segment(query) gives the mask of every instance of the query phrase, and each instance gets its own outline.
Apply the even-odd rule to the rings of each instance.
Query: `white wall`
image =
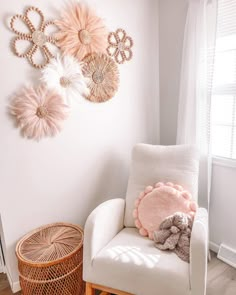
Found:
[[[178,106],[179,84],[182,56],[182,52],[184,29],[187,12],[187,0],[160,0],[159,12],[160,14],[159,20],[160,52],[160,98],[161,120],[161,144],[176,144],[176,139]],[[236,237],[235,232],[236,216],[235,212],[236,204],[236,183],[235,179],[236,175],[236,168],[232,168],[214,164],[212,174],[212,187],[210,209],[210,240],[216,251],[221,242],[236,250]]]
[[[9,29],[7,25],[10,16],[21,13],[25,7],[25,3],[17,0],[0,1],[0,17],[1,21],[0,32],[1,39],[0,46],[0,74],[1,80],[0,101],[0,131],[1,137],[0,152],[0,211],[5,238],[6,256],[8,264],[8,271],[13,284],[18,281],[17,267],[14,251],[16,243],[21,236],[34,228],[47,223],[58,221],[67,221],[83,225],[89,213],[101,202],[109,198],[124,197],[126,189],[131,148],[136,142],[158,143],[159,138],[158,53],[158,2],[154,0],[113,0],[87,1],[97,9],[98,14],[105,18],[110,31],[120,27],[125,28],[134,40],[134,57],[132,61],[120,66],[120,87],[116,96],[111,100],[102,104],[94,104],[86,102],[79,104],[73,104],[72,113],[61,134],[52,139],[44,139],[38,143],[22,138],[7,114],[7,106],[12,95],[24,84],[30,82],[36,82],[39,77],[38,71],[31,67],[25,59],[16,58],[11,51],[10,43],[14,35]],[[26,5],[37,5],[44,13],[46,18],[52,18],[59,15],[57,10],[63,5],[63,0],[52,1],[41,1],[37,3],[33,0],[28,0]]]
[[[188,0],[159,0],[159,7],[160,12],[159,21],[159,25],[160,29],[159,34],[160,46],[159,50],[160,54],[160,107],[161,111],[160,115],[161,137],[161,143],[165,145],[174,144],[176,143],[176,136],[177,114],[179,89],[180,73],[181,66],[182,50],[184,31],[185,22],[187,11],[187,6]]]
[[[232,167],[223,166],[215,163],[213,164],[212,179],[212,186],[210,208],[210,240],[213,244],[214,249],[218,250],[217,249],[220,244],[223,243],[236,251],[236,236],[235,232],[236,218],[235,207],[236,209],[236,166]]]

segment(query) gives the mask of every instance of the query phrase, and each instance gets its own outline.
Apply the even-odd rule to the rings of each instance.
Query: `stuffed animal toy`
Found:
[[[154,231],[153,235],[156,247],[161,250],[171,250],[175,252],[182,260],[189,262],[189,257],[190,239],[193,221],[191,216],[187,214],[180,212],[176,212],[176,213],[164,219],[160,226],[158,231]]]

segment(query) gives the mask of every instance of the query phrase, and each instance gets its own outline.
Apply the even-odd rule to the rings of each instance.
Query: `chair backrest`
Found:
[[[198,189],[199,156],[197,148],[193,146],[189,145],[162,146],[143,144],[138,144],[133,148],[130,174],[126,197],[126,204],[124,225],[127,227],[134,227],[134,220],[132,214],[134,207],[134,203],[140,192],[144,190],[146,186],[153,185],[158,182],[172,182],[181,185],[192,194],[193,199],[197,201]]]

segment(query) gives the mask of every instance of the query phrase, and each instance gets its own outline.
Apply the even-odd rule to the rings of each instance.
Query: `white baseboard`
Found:
[[[236,255],[236,250],[229,247],[221,244],[223,247],[224,253],[223,251],[223,255],[220,251],[219,253],[220,249],[220,245],[217,244],[213,242],[210,242],[209,244],[210,250],[211,250],[217,254],[217,258],[234,267],[235,269],[236,267],[235,259]]]
[[[218,253],[220,247],[221,246],[215,243],[210,241],[209,244],[210,250],[211,250],[216,253]]]
[[[221,243],[220,248],[217,257],[219,259],[230,265],[235,268],[236,268],[236,250],[227,246],[228,245],[222,244]]]
[[[14,282],[12,279],[10,274],[7,268],[7,266],[5,269],[9,283],[13,293],[15,293],[21,290],[20,283],[19,281]]]

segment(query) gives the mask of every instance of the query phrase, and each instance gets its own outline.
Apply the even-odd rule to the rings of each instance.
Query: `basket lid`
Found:
[[[48,225],[39,228],[33,231],[21,239],[17,245],[16,249],[16,253],[19,259],[29,263],[46,263],[60,260],[65,258],[71,255],[79,249],[81,248],[83,240],[83,233],[82,229],[78,226],[70,224],[64,223],[56,223]]]

